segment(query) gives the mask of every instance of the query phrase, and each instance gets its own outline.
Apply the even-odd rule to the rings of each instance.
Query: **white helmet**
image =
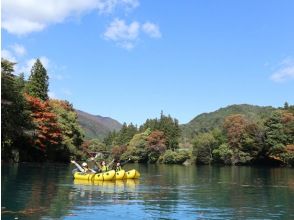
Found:
[[[82,167],[86,167],[87,165],[86,161],[85,163],[84,161],[82,164]]]

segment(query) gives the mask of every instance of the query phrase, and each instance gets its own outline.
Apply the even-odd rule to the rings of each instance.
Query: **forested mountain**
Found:
[[[190,139],[200,132],[206,132],[214,128],[218,128],[222,126],[226,117],[230,115],[237,114],[241,114],[254,121],[258,121],[262,120],[271,114],[275,109],[275,108],[269,106],[265,107],[245,104],[241,104],[239,105],[232,105],[225,107],[213,112],[208,113],[204,113],[197,116],[188,123],[181,126],[182,130],[182,137],[186,139]]]
[[[75,110],[78,116],[78,121],[80,125],[85,132],[85,138],[87,139],[98,138],[102,140],[105,136],[106,137],[109,132],[113,131],[117,131],[121,129],[122,125],[117,121],[109,117],[104,117],[97,115],[92,115],[88,113],[79,110]]]

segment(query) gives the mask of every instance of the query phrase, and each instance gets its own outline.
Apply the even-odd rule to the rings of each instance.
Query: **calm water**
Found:
[[[125,166],[126,169],[135,168],[141,172],[142,177],[139,181],[130,180],[126,181],[108,182],[90,184],[86,182],[73,181],[71,174],[72,166],[56,164],[48,164],[44,165],[32,164],[8,165],[2,164],[2,184],[1,193],[2,219],[104,219],[183,219],[294,219],[294,169],[280,168],[221,167],[211,167],[207,166],[195,167],[156,165],[145,165],[129,164]]]

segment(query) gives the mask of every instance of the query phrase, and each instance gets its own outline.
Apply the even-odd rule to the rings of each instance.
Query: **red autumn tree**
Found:
[[[166,138],[164,134],[164,132],[156,130],[152,132],[151,133],[147,138],[147,145],[148,151],[154,151],[159,153],[163,153],[166,149]]]
[[[111,151],[112,154],[115,159],[119,159],[121,155],[127,151],[127,147],[126,145],[123,145],[119,146],[114,146]]]
[[[225,118],[224,124],[224,128],[226,132],[228,140],[229,145],[234,149],[240,149],[241,147],[241,143],[244,132],[245,134],[246,127],[248,123],[244,116],[240,114],[234,114],[236,115],[232,115]]]
[[[147,138],[147,144],[148,160],[151,163],[155,163],[158,159],[161,154],[165,152],[166,148],[166,138],[164,132],[158,130],[154,130],[156,131],[151,132],[149,136]]]
[[[52,112],[50,107],[48,101],[43,101],[38,98],[25,94],[25,97],[28,103],[30,111],[31,111],[31,117],[35,126],[35,133],[33,141],[35,146],[39,148],[44,151],[48,150],[47,147],[60,145],[62,141],[62,134],[58,124],[56,115]]]

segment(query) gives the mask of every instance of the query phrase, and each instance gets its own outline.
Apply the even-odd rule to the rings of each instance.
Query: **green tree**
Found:
[[[212,133],[201,133],[194,138],[193,149],[193,154],[196,158],[196,162],[200,164],[209,164],[212,162],[213,158],[212,152],[216,147],[217,142]]]
[[[140,131],[143,131],[149,128],[153,131],[158,130],[164,132],[164,134],[166,138],[166,143],[167,149],[175,150],[179,148],[179,139],[181,135],[181,130],[177,119],[174,119],[170,116],[165,116],[162,111],[161,114],[160,119],[147,119],[145,123],[140,127]]]
[[[115,140],[115,145],[124,145],[128,144],[128,143],[138,131],[137,127],[135,126],[131,123],[128,125],[125,123],[124,123],[121,129],[118,133]]]
[[[286,149],[285,150],[286,145],[291,144],[293,144],[294,140],[293,138],[294,134],[294,117],[292,113],[289,113],[281,111],[275,111],[271,116],[265,123],[265,146],[264,153],[268,156],[280,156],[280,154],[284,153]]]
[[[229,165],[233,162],[232,161],[233,152],[227,144],[223,144],[221,145],[215,149],[214,149],[212,153],[213,153],[213,160],[217,163],[222,163],[228,165]]]
[[[113,131],[108,133],[108,135],[103,139],[103,143],[108,147],[113,147],[111,146],[115,145],[115,139],[116,139],[118,134],[117,133],[115,130]]]
[[[136,134],[133,137],[130,141],[127,147],[127,151],[122,155],[121,159],[124,160],[125,160],[129,158],[133,161],[144,162],[146,162],[148,159],[147,144],[147,139],[151,132],[151,129],[146,129],[146,131]]]
[[[66,101],[56,100],[49,100],[49,104],[52,109],[52,112],[57,116],[57,120],[59,128],[61,129],[62,137],[62,143],[59,147],[55,153],[60,159],[61,160],[69,160],[71,156],[75,155],[77,152],[83,141],[84,134],[77,120],[77,114],[74,110],[71,104]]]
[[[2,159],[6,160],[14,157],[11,153],[15,150],[18,152],[25,144],[25,140],[26,132],[30,129],[32,125],[29,116],[29,112],[27,111],[26,104],[25,100],[21,92],[21,88],[18,84],[18,77],[13,74],[15,65],[16,64],[4,59],[1,59],[1,145]]]
[[[44,67],[39,59],[37,59],[31,70],[31,74],[30,74],[28,82],[26,88],[27,93],[32,96],[35,97],[39,98],[44,101],[48,100],[48,94],[49,78],[47,74],[47,70]]]

